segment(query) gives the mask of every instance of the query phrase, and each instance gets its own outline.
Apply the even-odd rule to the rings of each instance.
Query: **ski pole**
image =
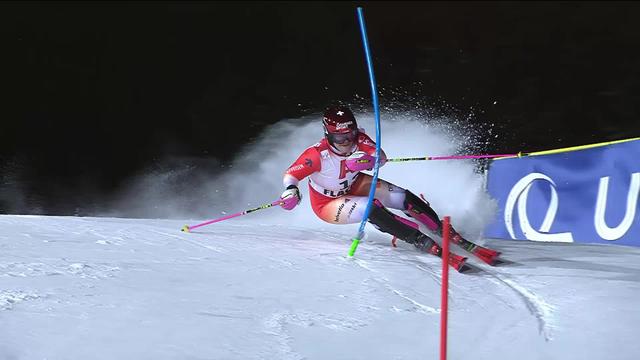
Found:
[[[377,89],[374,73],[373,62],[369,45],[362,7],[358,7],[357,12],[362,38],[369,75],[374,113],[376,129],[376,148],[372,180],[369,192],[367,205],[365,209],[364,215],[359,228],[358,234],[352,239],[352,243],[348,255],[349,259],[353,257],[359,243],[364,237],[364,229],[368,219],[372,206],[378,177],[378,173],[380,165],[381,143],[381,137],[380,116]]]
[[[269,208],[275,206],[279,205],[283,202],[281,200],[277,200],[270,203],[265,204],[258,207],[246,210],[230,215],[225,216],[220,218],[207,221],[193,226],[186,225],[180,230],[184,232],[189,232],[194,229],[214,223],[219,222],[230,219],[236,217],[244,215],[260,210]]]
[[[534,156],[549,155],[575,151],[588,149],[605,146],[627,142],[640,140],[640,137],[599,143],[555,149],[526,153],[520,152],[513,154],[481,155],[466,155],[444,156],[409,157],[405,158],[397,158],[387,159],[387,162],[400,162],[409,161],[432,160],[472,159],[478,159],[487,158],[500,159],[529,157]]]
[[[529,155],[524,153],[520,152],[516,154],[500,154],[488,155],[461,155],[439,156],[411,157],[401,158],[393,158],[385,160],[388,162],[400,162],[411,161],[434,160],[448,160],[471,159],[489,159],[493,158],[516,157],[521,157]]]

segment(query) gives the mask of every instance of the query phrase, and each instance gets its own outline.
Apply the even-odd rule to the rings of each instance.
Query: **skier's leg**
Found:
[[[443,225],[435,211],[430,206],[427,202],[419,198],[409,191],[406,191],[405,206],[405,214],[416,219],[426,225],[432,231],[442,236],[443,230]],[[467,251],[474,254],[484,261],[490,264],[494,264],[495,260],[500,254],[500,252],[480,246],[463,238],[454,228],[450,223],[449,228],[451,237],[451,241]]]
[[[380,201],[374,199],[374,204],[369,217],[369,221],[381,231],[391,234],[409,243],[411,243],[419,249],[440,257],[442,256],[442,248],[432,239],[418,230],[418,224],[403,218],[392,213],[382,205]],[[453,267],[459,271],[463,268],[466,258],[458,255],[454,253],[450,253],[447,262]]]
[[[432,209],[428,203],[424,201],[408,190],[405,190],[405,197],[403,210],[407,215],[416,219],[427,226],[432,231],[441,234],[442,232],[442,223],[437,213]]]
[[[431,238],[419,231],[418,224],[394,214],[384,207],[379,200],[374,199],[374,205],[371,210],[369,217],[369,222],[373,224],[377,229],[383,232],[388,233],[416,246],[417,248],[426,250],[436,255],[440,255],[440,248]]]
[[[368,201],[368,197],[358,196],[343,196],[341,197],[320,202],[315,202],[313,198],[311,200],[313,212],[323,221],[333,224],[351,224],[360,222],[364,216],[364,214]]]
[[[443,228],[442,222],[439,218],[438,214],[430,207],[429,203],[418,197],[407,189],[404,206],[405,210],[404,211],[407,215],[416,219],[427,226],[432,231],[442,236]],[[458,244],[464,239],[457,232],[450,223],[450,229],[453,242]]]
[[[375,196],[385,207],[395,209],[401,210],[407,215],[414,218],[425,225],[431,231],[442,236],[442,223],[437,213],[431,208],[429,203],[421,199],[410,191],[381,179],[379,179],[376,186]],[[358,178],[350,190],[349,194],[361,196],[367,196],[372,179],[371,175],[365,174],[360,174]],[[452,240],[457,243],[460,236],[451,226],[452,234]]]
[[[414,218],[424,224],[432,231],[440,235],[442,232],[442,223],[437,213],[431,208],[429,204],[418,197],[410,191],[381,179],[379,179],[376,186],[375,198],[379,200],[386,207],[401,210],[409,216]],[[359,177],[353,185],[349,193],[350,194],[367,197],[372,178],[369,174],[360,174]]]
[[[404,210],[405,193],[405,189],[386,181],[382,179],[378,179],[374,197],[380,201],[385,207],[400,210]],[[372,178],[370,175],[361,173],[350,189],[349,191],[349,195],[368,197],[370,189]]]
[[[374,203],[370,212],[368,221],[381,231],[386,232],[418,247],[434,244],[432,239],[420,232],[418,224],[394,214],[384,207],[378,199],[374,199]],[[317,216],[324,221],[333,224],[343,224],[358,223],[363,219],[368,201],[368,197],[348,195],[329,200],[325,202],[315,204],[312,198],[312,207]]]
[[[362,222],[368,201],[368,197],[364,196],[358,196],[346,195],[341,197],[324,201],[317,202],[312,198],[312,208],[317,216],[323,221],[334,224],[350,224]],[[398,237],[406,241],[407,237],[412,238],[407,232],[414,232],[419,233],[418,224],[394,214],[384,207],[381,201],[375,198],[373,207],[369,215],[369,221],[376,225],[372,218],[382,219],[377,209],[381,209],[385,215],[383,231]],[[399,235],[393,232],[397,228],[386,224],[399,223],[405,230],[399,230],[403,235]]]
[[[374,199],[374,205],[371,210],[369,216],[368,221],[381,231],[395,236],[415,246],[417,248],[437,256],[442,256],[442,250],[440,246],[428,236],[419,231],[419,226],[415,223],[394,214],[384,207],[379,200]],[[314,211],[319,218],[329,223],[338,224],[356,223],[362,220],[368,201],[367,197],[344,196],[322,203],[321,205],[315,206],[312,199],[312,206]],[[467,258],[451,253],[447,262],[456,269],[460,270]]]

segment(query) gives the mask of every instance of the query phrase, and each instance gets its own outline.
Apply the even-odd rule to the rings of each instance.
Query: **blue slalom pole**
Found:
[[[358,6],[357,11],[358,17],[368,68],[372,95],[375,118],[376,130],[376,144],[375,161],[373,173],[373,177],[369,193],[369,197],[366,209],[357,234],[353,239],[349,252],[349,257],[353,257],[354,254],[360,241],[364,236],[364,229],[370,213],[373,202],[378,176],[380,162],[381,142],[381,134],[379,108],[376,83],[374,73],[372,59],[368,41],[362,8]]]

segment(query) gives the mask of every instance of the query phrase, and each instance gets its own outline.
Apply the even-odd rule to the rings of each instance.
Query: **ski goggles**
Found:
[[[346,141],[355,142],[359,133],[358,129],[354,129],[346,133],[327,133],[327,139],[332,143],[340,144],[345,142]]]

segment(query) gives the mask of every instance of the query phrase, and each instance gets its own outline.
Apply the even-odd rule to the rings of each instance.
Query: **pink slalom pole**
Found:
[[[267,204],[265,204],[258,207],[222,217],[217,219],[210,220],[193,226],[186,225],[180,230],[184,232],[189,232],[194,229],[211,224],[219,222],[240,216],[259,210],[268,208],[279,205],[283,202],[281,200],[277,200]]]
[[[518,154],[496,154],[494,155],[462,155],[444,156],[440,156],[428,157],[428,160],[441,160],[462,159],[473,159],[494,158],[507,157],[518,156]]]
[[[393,158],[387,159],[387,162],[401,162],[410,161],[433,160],[449,160],[472,159],[491,159],[498,158],[515,157],[519,157],[526,156],[526,154],[518,153],[516,154],[496,154],[474,155],[462,155],[440,156],[412,157],[402,158]]]
[[[448,310],[448,271],[449,267],[448,263],[449,255],[450,216],[445,216],[443,220],[442,260],[443,264],[442,271],[442,282],[441,305],[441,320],[440,353],[440,360],[446,360],[447,356],[447,332]]]

